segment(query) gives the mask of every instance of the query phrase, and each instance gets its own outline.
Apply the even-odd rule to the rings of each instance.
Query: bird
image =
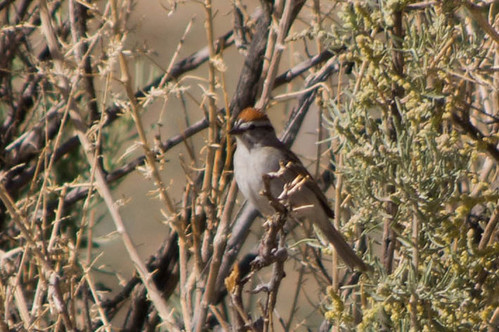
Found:
[[[282,199],[283,191],[291,212],[291,217],[299,220],[307,219],[314,224],[333,246],[343,261],[352,269],[356,268],[363,272],[368,270],[366,264],[357,255],[341,234],[330,221],[334,218],[334,213],[329,206],[327,199],[317,183],[297,156],[278,139],[276,132],[267,115],[261,110],[251,107],[247,107],[238,114],[229,133],[236,138],[237,145],[233,158],[234,176],[239,189],[245,198],[265,217],[271,217],[275,212],[268,197],[262,194],[267,182],[271,198]],[[270,174],[276,174],[282,172],[281,176],[275,176],[264,178]],[[292,186],[298,182],[299,186]]]

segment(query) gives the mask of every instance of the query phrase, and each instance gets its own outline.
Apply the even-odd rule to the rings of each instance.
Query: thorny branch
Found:
[[[242,279],[238,274],[238,279],[231,281],[229,289],[235,309],[233,315],[240,315],[239,321],[246,321],[246,327],[253,327],[257,326],[259,321],[263,321],[263,331],[273,330],[273,314],[277,298],[277,294],[282,280],[285,276],[284,268],[284,264],[288,257],[287,249],[285,247],[285,234],[283,230],[284,225],[288,217],[288,209],[285,205],[287,192],[295,189],[291,188],[286,188],[280,198],[273,197],[270,186],[273,179],[281,177],[286,170],[286,166],[281,164],[281,169],[274,173],[267,174],[263,177],[264,185],[264,189],[262,195],[268,199],[275,212],[272,216],[268,218],[264,225],[266,229],[264,236],[260,243],[259,255],[251,262],[251,273]],[[248,322],[249,317],[241,317],[241,311],[236,308],[241,308],[242,300],[241,295],[245,284],[260,270],[269,265],[273,265],[272,275],[269,282],[258,285],[250,292],[254,294],[261,292],[267,293],[267,299],[262,318],[257,319],[251,323]]]

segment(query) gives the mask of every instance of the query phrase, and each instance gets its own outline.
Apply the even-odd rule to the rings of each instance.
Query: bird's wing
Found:
[[[309,172],[297,156],[293,152],[289,151],[290,153],[290,159],[291,163],[287,166],[288,170],[292,173],[294,177],[301,175],[307,176],[307,178],[303,185],[305,186],[315,194],[327,215],[331,218],[334,218],[334,212],[330,207],[327,199],[323,192],[319,187],[317,183]]]

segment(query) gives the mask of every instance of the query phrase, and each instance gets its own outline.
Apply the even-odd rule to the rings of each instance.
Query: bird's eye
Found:
[[[248,130],[252,130],[256,128],[255,124],[250,124],[247,128]]]

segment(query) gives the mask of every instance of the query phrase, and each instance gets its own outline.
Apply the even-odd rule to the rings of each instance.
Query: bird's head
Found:
[[[256,144],[261,144],[263,145],[269,142],[274,142],[276,139],[275,131],[269,119],[265,113],[260,110],[250,107],[248,107],[241,111],[238,115],[230,132],[230,134],[235,136],[237,139],[250,147]]]

